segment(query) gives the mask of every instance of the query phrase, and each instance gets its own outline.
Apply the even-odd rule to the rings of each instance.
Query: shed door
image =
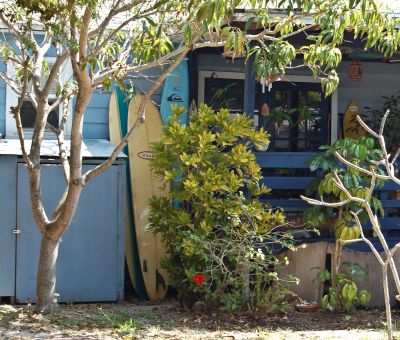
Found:
[[[0,186],[1,190],[0,195],[0,296],[14,296],[15,292],[15,254],[16,234],[12,233],[16,226],[16,172],[17,160],[16,156],[8,156],[2,155],[0,158]]]
[[[60,245],[57,269],[57,277],[56,290],[60,295],[60,301],[66,302],[75,301],[114,301],[120,299],[121,272],[120,247],[121,236],[119,230],[118,212],[121,204],[118,199],[119,166],[113,166],[104,173],[87,184],[82,193],[76,214]],[[29,199],[29,182],[27,170],[24,164],[18,164],[18,208],[17,221],[20,231],[17,249],[16,297],[18,302],[24,302],[28,298],[35,299],[36,276],[40,242],[40,236],[32,216]],[[43,174],[42,195],[45,208],[48,214],[53,211],[61,195],[65,185],[62,169],[60,165],[42,164],[42,170]],[[84,172],[90,168],[86,164]]]

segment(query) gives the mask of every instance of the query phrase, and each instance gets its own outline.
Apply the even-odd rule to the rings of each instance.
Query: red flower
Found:
[[[200,274],[196,274],[193,279],[195,284],[198,285],[200,285],[204,283],[205,279],[204,275],[199,273]]]

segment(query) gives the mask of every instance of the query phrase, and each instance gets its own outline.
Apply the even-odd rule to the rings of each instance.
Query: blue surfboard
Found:
[[[165,126],[168,119],[172,113],[172,106],[176,105],[185,107],[186,113],[180,116],[180,124],[187,125],[189,121],[189,71],[188,60],[185,59],[180,62],[166,79],[164,83],[164,88],[160,108],[160,112],[162,121]]]

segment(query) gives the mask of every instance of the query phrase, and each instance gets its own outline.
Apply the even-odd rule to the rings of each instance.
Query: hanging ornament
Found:
[[[351,63],[350,61],[348,72],[350,81],[361,81],[362,77],[362,67],[360,62],[358,61],[353,61]]]
[[[267,103],[264,103],[261,110],[261,115],[265,117],[269,116],[270,112],[270,111],[269,107]]]
[[[272,88],[272,84],[277,81],[279,81],[282,79],[280,75],[278,74],[279,75],[269,76],[267,80],[266,81],[264,76],[263,75],[260,79],[260,82],[262,86],[262,93],[265,93],[265,87],[268,86],[268,93]]]

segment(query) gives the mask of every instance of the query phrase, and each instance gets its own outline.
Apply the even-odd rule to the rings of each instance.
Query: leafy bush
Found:
[[[356,281],[364,281],[367,277],[367,272],[357,264],[352,262],[344,262],[343,265],[346,269],[347,273],[337,273],[335,280],[335,285],[330,286],[328,293],[323,297],[321,302],[322,308],[332,310],[349,312],[357,306],[365,306],[371,299],[372,295],[367,290],[363,289],[360,290]],[[332,284],[331,279],[331,274],[326,270],[317,273],[316,280],[322,283],[328,282]]]
[[[252,121],[244,115],[237,115],[233,120],[226,109],[216,112],[205,106],[201,106],[198,113],[192,116],[189,126],[180,126],[178,118],[183,109],[175,107],[173,116],[165,127],[161,140],[153,145],[154,156],[151,165],[155,173],[163,178],[165,185],[172,183],[170,196],[164,197],[156,197],[151,200],[151,229],[160,234],[169,255],[161,264],[169,271],[170,279],[169,284],[176,288],[180,298],[186,305],[203,304],[207,308],[219,308],[225,310],[234,310],[246,303],[253,307],[259,307],[260,302],[269,300],[263,298],[273,282],[278,281],[276,269],[281,264],[274,253],[271,245],[292,246],[290,235],[279,231],[275,228],[285,222],[283,212],[264,206],[259,200],[259,196],[270,191],[263,185],[258,185],[261,178],[260,169],[250,148],[251,143],[262,145],[268,142],[268,135],[263,130],[257,131],[252,128]]]
[[[346,189],[354,196],[362,198],[369,194],[370,177],[356,169],[348,167],[339,162],[335,154],[335,151],[350,161],[365,169],[369,169],[373,167],[377,173],[383,173],[384,169],[378,166],[374,162],[382,159],[382,154],[381,150],[375,148],[375,141],[371,138],[364,137],[357,139],[353,139],[347,138],[336,141],[333,145],[321,146],[319,149],[325,152],[316,156],[309,162],[310,171],[319,171],[321,174],[312,181],[307,189],[307,195],[319,194],[327,202],[332,202],[343,201],[347,199],[346,194],[336,186],[334,172],[338,175]],[[305,220],[307,224],[316,227],[327,222],[330,219],[336,219],[335,228],[335,233],[337,238],[346,239],[353,239],[359,236],[359,229],[350,213],[351,210],[356,211],[362,208],[359,204],[353,202],[344,207],[336,208],[332,208],[321,206],[317,206],[305,209]],[[371,205],[376,212],[384,213],[380,200],[377,197],[371,196]],[[368,214],[363,210],[359,215],[360,221],[365,224],[368,220]],[[378,179],[377,185],[382,187],[383,181]]]

